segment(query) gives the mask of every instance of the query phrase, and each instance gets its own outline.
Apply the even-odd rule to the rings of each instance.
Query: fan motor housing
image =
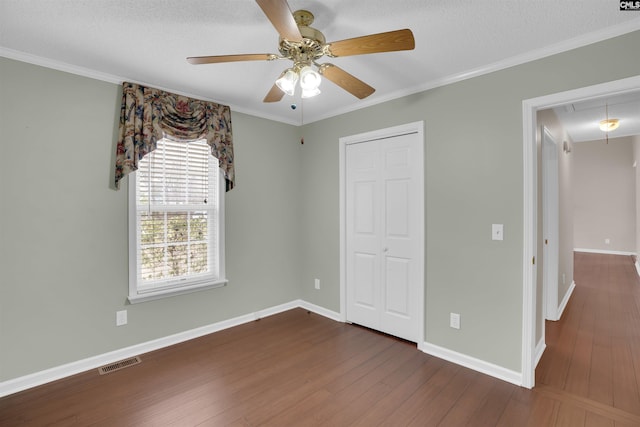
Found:
[[[324,46],[326,42],[325,36],[318,30],[309,26],[314,21],[314,17],[311,12],[304,10],[298,10],[293,13],[294,19],[298,25],[299,31],[303,38],[303,42],[294,42],[280,38],[279,41],[279,51],[283,56],[292,60],[296,63],[301,63],[308,64],[324,55]]]

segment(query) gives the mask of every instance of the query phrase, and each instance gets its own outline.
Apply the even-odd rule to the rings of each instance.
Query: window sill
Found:
[[[224,279],[213,282],[208,282],[196,284],[189,286],[184,286],[176,288],[169,288],[153,291],[148,291],[128,296],[128,300],[131,304],[135,304],[158,299],[191,293],[203,290],[225,287],[229,280]]]

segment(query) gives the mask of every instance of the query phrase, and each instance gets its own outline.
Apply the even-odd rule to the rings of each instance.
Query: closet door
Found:
[[[423,183],[421,139],[416,133],[401,135],[349,144],[346,148],[346,266],[347,321],[359,324],[415,342],[419,340],[421,305],[419,287],[424,286],[422,279],[423,275]]]

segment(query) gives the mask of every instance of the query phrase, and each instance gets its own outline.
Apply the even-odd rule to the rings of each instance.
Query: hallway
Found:
[[[572,420],[571,425],[583,425],[578,421],[583,418],[585,426],[627,426],[626,420],[634,420],[640,413],[640,281],[630,256],[609,255],[575,252],[574,257],[576,287],[561,320],[556,322],[546,321],[546,350],[536,370],[536,390],[544,394],[553,395],[558,399],[575,405],[562,405],[556,402],[552,410],[558,417],[564,406],[575,406],[571,414],[563,414]],[[590,411],[578,409],[590,405]],[[611,419],[619,420],[614,425]]]

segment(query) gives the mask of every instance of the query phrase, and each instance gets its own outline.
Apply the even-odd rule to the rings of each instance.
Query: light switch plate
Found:
[[[460,329],[460,314],[456,313],[450,313],[450,327],[456,329]]]
[[[492,224],[492,240],[503,240],[504,235],[503,237],[504,232],[503,228],[503,224]]]

